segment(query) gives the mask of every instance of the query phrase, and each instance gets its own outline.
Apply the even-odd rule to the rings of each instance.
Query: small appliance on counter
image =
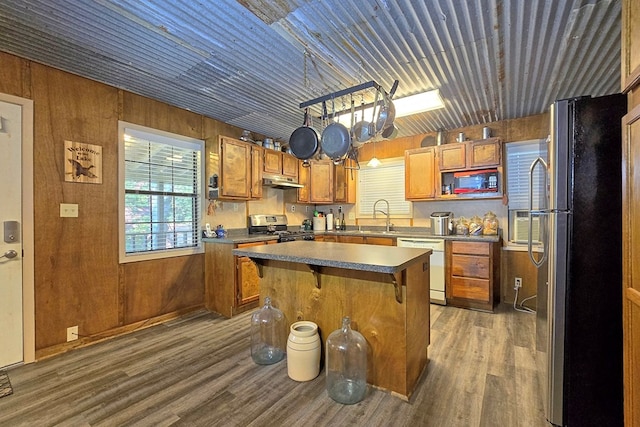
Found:
[[[453,212],[434,212],[430,214],[432,233],[436,235],[442,236],[452,234],[453,230]]]
[[[253,214],[248,216],[248,233],[253,235],[258,234],[273,235],[278,237],[278,242],[284,242],[298,240],[315,240],[315,236],[312,231],[296,230],[297,231],[287,229],[288,221],[286,215],[280,214],[268,215],[270,214]]]

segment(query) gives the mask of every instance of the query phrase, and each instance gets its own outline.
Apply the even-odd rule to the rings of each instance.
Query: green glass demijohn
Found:
[[[272,306],[270,297],[266,297],[264,301],[264,306],[253,314],[251,320],[251,355],[254,362],[261,365],[267,365],[276,363],[282,360],[285,356],[286,340],[286,332],[287,330],[284,315],[280,310]]]
[[[326,386],[328,394],[335,401],[345,404],[354,404],[364,399],[367,389],[367,343],[362,334],[351,329],[350,317],[343,317],[341,329],[336,330],[329,335],[326,344]]]

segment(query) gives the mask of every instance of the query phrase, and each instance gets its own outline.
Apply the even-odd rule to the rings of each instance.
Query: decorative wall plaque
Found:
[[[102,146],[65,140],[65,181],[72,182],[102,184]]]

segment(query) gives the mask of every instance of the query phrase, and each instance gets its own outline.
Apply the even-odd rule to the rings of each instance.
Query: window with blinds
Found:
[[[526,141],[514,142],[506,144],[506,165],[508,205],[509,213],[509,240],[516,242],[526,242],[528,237],[528,222],[530,165],[539,157],[547,160],[547,145],[544,139]],[[533,209],[540,209],[546,206],[545,172],[542,167],[536,167],[532,177],[533,203]],[[534,223],[534,242],[539,239],[536,219]]]
[[[203,141],[163,132],[134,125],[125,124],[121,131],[121,217],[122,221],[121,234],[121,252],[125,257],[154,254],[147,258],[156,258],[201,252],[201,190],[203,186],[202,163],[204,147]]]
[[[379,167],[373,168],[362,165],[358,175],[358,191],[357,216],[360,218],[368,218],[373,217],[373,206],[377,200],[384,199],[389,202],[390,210],[390,217],[405,218],[412,216],[412,203],[405,200],[405,194],[404,187],[405,179],[404,174],[405,168],[403,159],[384,159]],[[386,204],[382,202],[377,205],[377,208],[386,211]]]

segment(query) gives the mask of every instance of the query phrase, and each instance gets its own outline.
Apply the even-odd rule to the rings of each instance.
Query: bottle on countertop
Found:
[[[330,209],[329,213],[327,215],[327,230],[331,231],[332,230],[334,229],[334,218],[333,209]]]
[[[339,208],[338,213],[335,218],[335,229],[338,230],[342,230],[340,219],[342,214],[342,210],[340,206]]]

